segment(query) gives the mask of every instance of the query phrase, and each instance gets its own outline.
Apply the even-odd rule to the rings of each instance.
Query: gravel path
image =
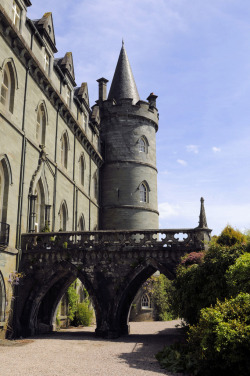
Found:
[[[95,337],[94,332],[94,327],[87,328],[62,330],[58,332],[33,338],[22,345],[22,343],[15,343],[11,346],[0,346],[0,376],[6,376],[10,375],[19,376],[111,376],[146,376],[171,375],[162,370],[153,356],[167,344],[174,343],[181,335],[181,330],[174,326],[180,323],[179,321],[172,321],[170,322],[146,322],[130,323],[131,334],[114,340],[106,340]]]

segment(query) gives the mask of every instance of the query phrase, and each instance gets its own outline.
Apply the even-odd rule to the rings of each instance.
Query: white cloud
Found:
[[[159,204],[159,210],[161,219],[165,219],[179,216],[180,214],[180,207],[177,205],[172,205],[167,202],[162,202],[164,203]]]
[[[221,152],[221,148],[215,147],[216,146],[212,147],[212,151],[215,153]]]
[[[198,154],[199,152],[198,147],[199,149],[198,145],[187,145],[186,148],[187,151],[190,152],[195,153],[193,154]]]
[[[182,166],[186,166],[187,164],[187,162],[185,160],[179,159],[178,158],[177,163],[178,163],[182,165]]]

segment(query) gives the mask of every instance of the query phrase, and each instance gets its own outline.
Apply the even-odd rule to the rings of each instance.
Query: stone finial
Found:
[[[198,228],[208,228],[207,223],[204,204],[204,199],[202,196],[200,200],[201,202],[200,214],[199,219],[199,224]]]

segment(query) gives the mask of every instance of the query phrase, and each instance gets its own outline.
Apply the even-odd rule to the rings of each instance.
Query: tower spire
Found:
[[[198,228],[206,228],[208,227],[207,224],[206,216],[205,211],[204,203],[204,199],[202,196],[200,200],[201,202],[200,214],[199,219],[199,224]]]
[[[120,99],[129,98],[133,99],[132,103],[135,104],[140,100],[138,92],[131,68],[126,51],[124,45],[124,41],[122,38],[122,46],[119,57],[114,75],[110,89],[108,99],[115,99],[118,103]]]

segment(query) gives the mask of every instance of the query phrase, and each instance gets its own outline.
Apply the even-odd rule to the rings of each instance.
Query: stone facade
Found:
[[[89,105],[87,83],[82,83],[78,88],[75,81],[72,53],[67,53],[61,58],[54,58],[56,49],[52,15],[46,12],[40,20],[32,21],[26,17],[27,7],[31,5],[30,0],[20,0],[16,1],[2,0],[0,7],[0,75],[1,90],[0,107],[0,249],[0,294],[1,308],[0,329],[4,327],[10,307],[11,295],[7,295],[9,274],[17,269],[21,253],[21,233],[43,231],[45,227],[51,230],[93,230],[98,228],[99,216],[98,182],[99,168],[103,161],[100,152],[100,131],[99,122]]]
[[[157,96],[151,93],[145,102],[140,99],[124,45],[122,47],[108,97],[106,92],[108,79],[99,78],[99,97],[95,105],[90,108],[87,83],[76,86],[72,52],[64,52],[59,58],[54,56],[57,52],[52,13],[46,13],[39,19],[32,21],[27,16],[27,9],[31,4],[30,0],[2,0],[0,6],[0,245],[0,336],[4,334],[9,315],[13,314],[13,325],[16,333],[33,333],[52,328],[57,305],[71,282],[78,277],[90,291],[97,318],[97,332],[116,336],[128,331],[127,319],[130,305],[141,284],[165,262],[164,270],[172,269],[183,252],[187,250],[186,244],[179,253],[173,231],[166,236],[166,250],[154,248],[160,235],[157,231],[158,223],[156,150],[155,136],[158,126]],[[204,238],[209,238],[209,231],[205,225],[197,231],[188,230],[188,242],[201,250]],[[117,235],[114,230],[132,230],[144,229],[142,233],[130,231]],[[139,251],[136,243],[141,241],[141,235],[145,241]],[[117,239],[106,249],[110,237]],[[20,283],[16,270],[24,273]],[[122,252],[129,243],[130,252]],[[27,233],[31,238],[31,244],[26,238]],[[154,228],[156,232],[144,231]],[[18,299],[12,298],[12,291]],[[50,232],[49,236],[42,232]]]

